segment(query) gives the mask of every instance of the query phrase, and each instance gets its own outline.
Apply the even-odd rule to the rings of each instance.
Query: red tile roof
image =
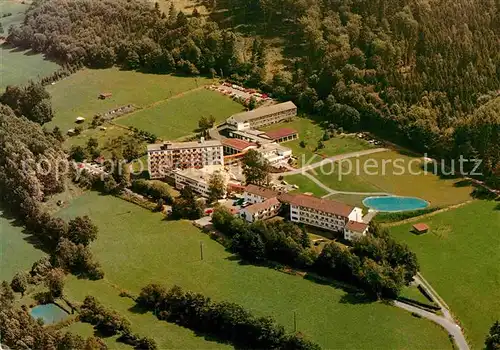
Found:
[[[340,202],[318,198],[317,197],[300,194],[293,194],[287,193],[279,196],[280,201],[291,204],[292,205],[305,207],[328,213],[345,217],[348,217],[350,213],[354,210],[354,207]]]
[[[367,229],[369,225],[364,223],[353,221],[349,221],[346,226],[346,229],[352,231],[362,233]]]
[[[277,197],[278,193],[276,191],[266,188],[251,184],[250,184],[246,186],[245,191],[251,194],[260,196],[265,198],[268,199],[275,197]]]
[[[260,203],[256,203],[245,208],[245,210],[252,214],[258,213],[259,212],[270,208],[273,206],[279,205],[280,203],[276,197],[272,197],[274,198],[267,199],[266,201]]]
[[[249,147],[254,146],[258,146],[254,143],[252,143],[244,140],[233,138],[227,138],[223,140],[222,141],[223,146],[227,146],[235,149],[239,151],[242,151]]]
[[[298,133],[298,131],[294,129],[290,128],[281,128],[281,129],[270,131],[269,131],[265,133],[270,139],[275,140],[285,137],[293,135]]]
[[[429,226],[423,223],[416,223],[418,224],[414,224],[413,227],[416,231],[421,232],[425,232],[429,230]]]

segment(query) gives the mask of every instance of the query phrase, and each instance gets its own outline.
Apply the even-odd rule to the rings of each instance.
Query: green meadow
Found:
[[[392,235],[397,239],[408,244],[418,257],[423,275],[446,302],[465,329],[465,333],[473,348],[482,349],[486,335],[493,322],[499,318],[500,298],[500,203],[493,201],[475,201],[464,206],[391,228]],[[411,233],[411,225],[417,222],[426,223],[431,229],[427,234],[418,235]]]
[[[61,211],[60,215],[66,218],[85,214],[91,216],[100,229],[97,241],[92,244],[92,250],[106,272],[105,280],[89,281],[70,277],[65,290],[66,296],[75,301],[82,301],[87,294],[95,295],[106,305],[115,309],[131,320],[135,332],[155,338],[160,348],[220,348],[221,344],[210,341],[185,329],[157,320],[150,314],[139,314],[134,311],[132,301],[118,296],[123,289],[137,294],[141,287],[149,283],[159,283],[169,286],[177,284],[189,290],[200,292],[217,300],[226,300],[238,303],[258,315],[271,315],[290,332],[293,328],[293,312],[297,314],[297,329],[325,348],[357,349],[361,348],[386,349],[389,343],[391,348],[433,349],[449,349],[451,345],[445,332],[435,325],[425,320],[413,317],[408,313],[383,303],[368,303],[339,289],[266,268],[241,263],[216,242],[186,221],[165,221],[161,214],[155,214],[114,197],[100,195],[92,192],[75,199],[70,206]],[[204,260],[200,260],[200,245],[204,246]]]

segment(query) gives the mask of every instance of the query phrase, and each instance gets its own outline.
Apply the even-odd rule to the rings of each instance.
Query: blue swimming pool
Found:
[[[381,212],[390,212],[409,211],[423,209],[429,206],[428,202],[422,199],[414,197],[387,196],[386,196],[380,196],[376,197],[369,197],[363,200],[363,204],[367,207]]]
[[[39,305],[31,309],[31,316],[36,319],[41,318],[44,322],[44,324],[51,324],[60,322],[68,317],[68,313],[53,303],[49,304]]]

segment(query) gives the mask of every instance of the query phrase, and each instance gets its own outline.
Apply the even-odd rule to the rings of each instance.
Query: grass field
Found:
[[[362,208],[365,208],[363,204],[363,200],[369,196],[362,195],[350,194],[334,194],[327,197],[325,198],[332,200],[339,201],[350,205],[355,206]]]
[[[107,149],[103,149],[106,144],[111,140],[116,138],[120,136],[124,136],[128,134],[133,134],[125,128],[118,126],[105,123],[106,130],[100,130],[99,128],[91,129],[85,129],[81,134],[74,136],[66,138],[64,145],[69,149],[71,145],[75,145],[86,146],[88,139],[92,137],[97,139],[99,144],[100,149],[102,150],[105,157],[109,156],[111,152]]]
[[[301,174],[286,176],[285,179],[288,183],[297,185],[300,188],[292,192],[305,193],[311,193],[317,197],[321,197],[328,194],[324,189],[320,187],[307,177]]]
[[[475,348],[483,348],[484,339],[491,325],[499,318],[500,302],[500,218],[499,203],[492,201],[476,201],[462,207],[420,220],[430,226],[430,232],[420,236],[410,233],[411,224],[406,224],[390,229],[395,238],[408,244],[417,255],[421,266],[421,270],[424,276],[444,299],[465,328],[467,337]]]
[[[7,33],[11,25],[17,25],[21,23],[24,19],[25,15],[24,14],[30,5],[21,3],[21,1],[5,0],[0,0],[0,22],[4,29],[4,35]],[[9,13],[13,14],[11,16],[1,17],[4,15]]]
[[[113,197],[101,196],[95,193],[87,193],[76,200],[60,214],[66,218],[87,213],[100,228],[99,237],[91,246],[96,257],[102,264],[106,274],[105,280],[94,282],[72,278],[68,281],[65,292],[71,299],[81,301],[88,294],[95,295],[105,304],[118,310],[132,321],[134,332],[156,338],[160,348],[221,348],[220,344],[205,341],[188,330],[157,320],[149,314],[137,314],[130,310],[133,303],[129,300],[118,296],[120,288],[137,293],[141,287],[148,283],[178,284],[187,289],[203,293],[217,300],[227,300],[239,303],[259,315],[271,315],[290,332],[293,326],[293,311],[297,313],[298,329],[325,348],[359,349],[416,348],[450,349],[450,344],[446,335],[441,329],[425,320],[414,318],[408,313],[381,303],[365,303],[338,289],[275,271],[265,267],[258,267],[239,263],[217,243],[211,240],[188,222],[164,222],[160,214],[153,214],[141,208]],[[204,260],[200,262],[200,241],[203,245]]]
[[[10,219],[3,217],[0,210],[0,281],[5,280],[10,281],[16,272],[24,270],[29,270],[34,262],[45,255],[43,252],[37,249],[31,244],[27,240],[30,236],[23,233],[23,227],[13,225]]]
[[[176,97],[164,102],[157,104],[153,107],[135,112],[116,119],[114,122],[126,126],[133,126],[156,134],[160,139],[167,140],[173,140],[194,133],[198,127],[198,121],[203,116],[207,117],[212,116],[219,122],[226,119],[233,114],[242,111],[243,107],[226,96],[216,92],[205,89],[194,90],[187,92],[181,96]]]
[[[471,186],[460,186],[461,179],[443,179],[431,173],[415,173],[421,169],[419,163],[411,163],[415,158],[392,151],[388,151],[351,159],[352,167],[350,172],[347,163],[335,163],[332,170],[332,164],[309,172],[327,186],[335,190],[354,192],[386,192],[404,196],[414,196],[422,198],[430,202],[432,206],[446,206],[461,203],[471,199],[470,195],[473,190]],[[401,171],[393,162],[397,159],[401,159],[401,163],[404,167],[404,173],[400,175]],[[339,177],[339,169],[342,165],[342,174],[348,174]],[[376,167],[365,167],[372,163]]]
[[[6,45],[0,45],[0,91],[4,90],[7,85],[20,85],[28,83],[31,80],[38,80],[39,77],[43,77],[51,74],[59,68],[57,64],[51,61],[45,60],[41,54],[35,54],[28,50],[19,50]],[[27,3],[23,5],[20,1],[0,0],[0,21],[4,30],[4,35],[6,35],[10,26],[20,24],[24,19],[24,13],[28,7]],[[1,18],[2,14],[11,13],[13,15]]]
[[[306,117],[298,117],[293,120],[294,121],[276,124],[261,129],[266,131],[270,130],[274,130],[286,127],[296,129],[299,133],[299,139],[285,143],[284,145],[292,149],[294,156],[298,157],[298,166],[305,164],[309,164],[321,161],[324,158],[341,154],[359,151],[371,148],[373,147],[365,141],[352,136],[340,136],[334,137],[324,142],[325,148],[315,152],[319,140],[323,140],[324,130],[320,124]],[[306,143],[305,148],[300,146],[301,140]]]
[[[404,288],[399,296],[407,298],[426,304],[432,305],[432,302],[427,299],[421,291],[420,293],[420,291],[416,285],[411,285],[409,286]]]
[[[212,81],[202,77],[192,78],[170,75],[147,74],[131,71],[123,71],[116,68],[97,70],[84,69],[59,82],[47,88],[52,97],[53,108],[55,112],[55,118],[46,126],[51,127],[57,125],[64,131],[76,127],[75,122],[76,117],[81,116],[86,118],[85,125],[89,124],[96,113],[104,113],[117,107],[129,104],[133,104],[140,108],[152,107],[154,104],[186,91],[208,84]],[[98,95],[102,92],[111,92],[113,96],[105,100],[99,100]]]

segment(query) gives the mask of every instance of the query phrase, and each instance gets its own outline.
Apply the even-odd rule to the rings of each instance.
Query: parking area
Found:
[[[241,86],[229,83],[224,83],[220,85],[211,85],[206,87],[209,89],[215,91],[217,91],[234,99],[239,99],[245,101],[249,101],[253,97],[258,102],[273,101],[268,95],[261,93],[254,89],[245,88]]]

